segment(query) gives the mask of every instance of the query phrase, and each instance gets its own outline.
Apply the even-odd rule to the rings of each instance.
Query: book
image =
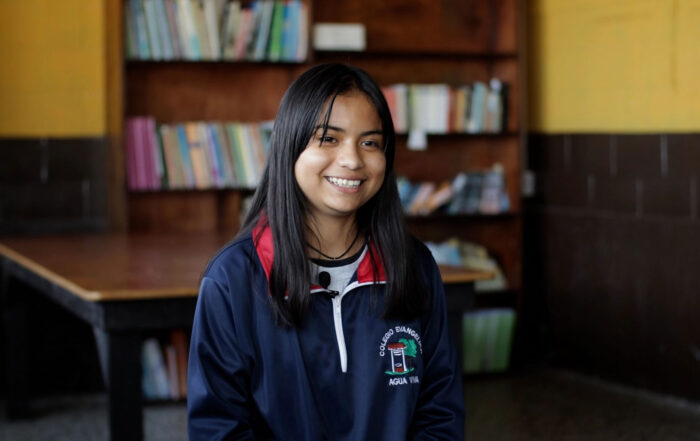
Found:
[[[177,7],[178,17],[182,38],[183,45],[185,49],[187,59],[194,60],[199,60],[203,58],[200,46],[201,46],[194,14],[194,6],[191,0],[178,0]]]
[[[285,61],[296,61],[299,39],[299,26],[300,6],[301,2],[298,0],[289,0],[286,4],[284,20],[283,39],[281,59]]]
[[[188,349],[187,338],[183,330],[171,330],[170,341],[175,350],[177,364],[178,382],[178,389],[181,397],[185,397],[187,394],[187,379]]]
[[[157,18],[157,13],[155,9],[155,0],[142,0],[144,14],[145,14],[146,31],[148,38],[151,54],[151,58],[155,60],[159,60],[163,59],[163,53],[161,47],[160,37],[158,29]]]
[[[238,186],[245,187],[248,185],[248,177],[246,173],[246,167],[243,158],[241,143],[241,141],[236,124],[231,123],[226,125],[227,136],[234,161],[234,167],[236,178],[236,182]]]
[[[220,188],[223,181],[221,171],[221,167],[219,155],[216,151],[216,147],[213,142],[206,123],[197,123],[197,127],[199,131],[198,136],[199,139],[202,144],[206,159],[207,169],[209,172],[210,185],[213,187]]]
[[[168,375],[169,395],[169,399],[176,400],[182,398],[182,396],[179,389],[177,355],[174,346],[169,343],[164,346],[165,361],[166,369]]]
[[[509,364],[516,313],[510,308],[493,308],[468,312],[463,315],[462,325],[463,339],[463,372],[468,373],[491,372],[502,372],[507,370]]]
[[[143,9],[143,3],[139,0],[130,0],[129,4],[134,20],[134,26],[136,33],[136,37],[138,42],[139,54],[139,59],[149,59],[151,56],[151,52],[147,29],[145,13]]]
[[[210,187],[209,171],[209,167],[207,163],[205,150],[202,142],[199,138],[199,132],[197,123],[191,122],[189,123],[185,123],[185,132],[194,174],[195,188],[202,189]]]
[[[487,86],[482,82],[475,82],[472,88],[471,111],[469,125],[467,131],[471,133],[478,133],[484,131],[484,112],[487,90]]]
[[[298,45],[296,56],[296,61],[302,61],[306,60],[308,51],[309,41],[308,7],[305,2],[300,2],[299,5],[298,30]]]
[[[148,138],[147,143],[149,146],[149,150],[151,157],[151,163],[152,171],[151,176],[150,189],[158,190],[162,187],[167,178],[164,165],[164,156],[161,141],[158,135],[155,119],[150,117],[145,120],[146,126],[146,135]]]
[[[268,47],[268,60],[275,62],[280,60],[282,51],[282,39],[284,27],[285,3],[276,1],[274,3],[274,7],[270,33]]]
[[[203,1],[203,12],[206,32],[212,59],[221,59],[221,49],[219,23],[219,12],[217,3],[213,0]]]
[[[174,0],[164,0],[164,4],[166,10],[169,33],[173,48],[173,55],[175,59],[181,59],[185,58],[185,53],[182,44],[182,39],[178,25],[177,5]]]
[[[255,55],[256,43],[260,30],[262,15],[262,2],[258,1],[253,1],[250,6],[251,14],[251,20],[248,31],[248,36],[245,49],[244,50],[244,58],[247,60],[255,60]]]
[[[149,381],[149,391],[154,394],[147,398],[166,399],[170,397],[170,388],[164,359],[160,344],[156,338],[149,338],[144,341],[142,351],[145,364],[142,368],[149,371],[147,375]]]
[[[196,188],[196,179],[194,173],[194,167],[193,167],[190,153],[189,144],[187,138],[185,126],[181,124],[177,124],[175,129],[177,134],[178,145],[183,165],[183,169],[185,178],[185,184],[186,188]]]
[[[165,185],[168,188],[185,188],[184,179],[181,160],[177,143],[177,138],[172,136],[176,134],[172,126],[167,125],[160,125],[159,130],[160,136],[162,143],[165,158],[165,162],[167,173],[167,181]]]
[[[274,2],[270,1],[260,1],[261,7],[259,29],[256,36],[255,47],[253,58],[253,60],[258,61],[265,59],[272,21],[272,18],[274,10]]]
[[[127,5],[124,9],[125,37],[125,51],[126,57],[131,59],[140,57],[139,54],[137,30],[135,22],[135,18],[132,13],[130,5]]]
[[[239,25],[236,33],[234,51],[234,59],[241,60],[245,59],[248,42],[250,38],[254,17],[254,12],[252,8],[243,8],[240,13],[239,21]]]
[[[171,38],[170,30],[168,22],[168,17],[165,5],[165,0],[154,0],[154,9],[156,16],[156,22],[159,40],[163,55],[163,60],[171,60],[175,58],[173,46],[173,42]]]
[[[211,45],[209,39],[209,35],[207,30],[207,26],[204,14],[204,4],[205,0],[188,0],[191,4],[191,9],[195,31],[198,39],[200,55],[202,60],[210,60],[214,59],[214,55],[211,50]]]
[[[236,49],[236,41],[238,30],[240,23],[241,5],[240,1],[233,1],[228,3],[227,3],[224,14],[223,34],[222,43],[222,54],[223,58],[228,60],[235,59]]]

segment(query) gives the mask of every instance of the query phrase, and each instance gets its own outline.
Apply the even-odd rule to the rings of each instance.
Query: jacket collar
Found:
[[[356,283],[360,285],[375,283],[386,283],[386,274],[378,252],[372,240],[369,240],[369,250],[364,255],[358,267],[356,274],[351,283]],[[271,270],[274,258],[274,250],[272,233],[271,229],[266,221],[262,221],[253,229],[252,234],[256,252],[260,260],[269,284]],[[375,280],[372,268],[372,261],[373,255],[377,264],[377,280]],[[324,290],[319,285],[312,284],[310,288],[312,292],[319,290]]]

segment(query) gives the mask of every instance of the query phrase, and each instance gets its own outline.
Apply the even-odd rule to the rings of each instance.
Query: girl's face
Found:
[[[356,91],[336,97],[328,123],[328,128],[325,137],[320,123],[311,139],[296,161],[294,169],[296,180],[307,199],[312,216],[319,220],[335,217],[353,216],[357,210],[376,194],[384,180],[386,161],[383,149],[383,138],[381,121],[374,106],[364,93]],[[321,120],[325,115],[325,109],[321,114]]]

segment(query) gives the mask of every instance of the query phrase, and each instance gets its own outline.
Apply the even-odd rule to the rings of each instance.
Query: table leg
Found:
[[[2,273],[1,286],[1,293],[4,329],[5,337],[4,354],[7,394],[7,405],[6,412],[9,419],[18,419],[30,417],[29,406],[27,368],[26,304],[23,295],[28,288],[10,277],[5,269]]]
[[[143,439],[143,408],[141,382],[141,348],[142,340],[140,335],[133,333],[107,332],[95,328],[95,334],[108,395],[109,407],[109,429],[111,441],[139,441]]]

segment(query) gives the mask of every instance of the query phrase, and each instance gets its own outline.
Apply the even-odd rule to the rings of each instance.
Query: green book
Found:
[[[269,38],[267,59],[270,61],[279,61],[282,53],[282,41],[284,26],[284,16],[285,4],[282,2],[276,2],[275,1]]]
[[[235,185],[239,187],[247,187],[247,176],[245,172],[245,164],[241,155],[239,136],[237,132],[237,124],[233,123],[226,124],[226,131],[228,136],[229,146],[230,149],[234,167],[234,172],[236,179]]]
[[[508,309],[503,309],[498,315],[498,319],[497,334],[495,344],[494,357],[492,361],[492,370],[495,371],[502,372],[507,370],[509,365],[512,342],[514,330],[515,318],[515,311]]]
[[[483,314],[476,312],[471,312],[463,315],[463,371],[465,373],[476,373],[481,371],[483,355],[484,325],[485,323]]]

